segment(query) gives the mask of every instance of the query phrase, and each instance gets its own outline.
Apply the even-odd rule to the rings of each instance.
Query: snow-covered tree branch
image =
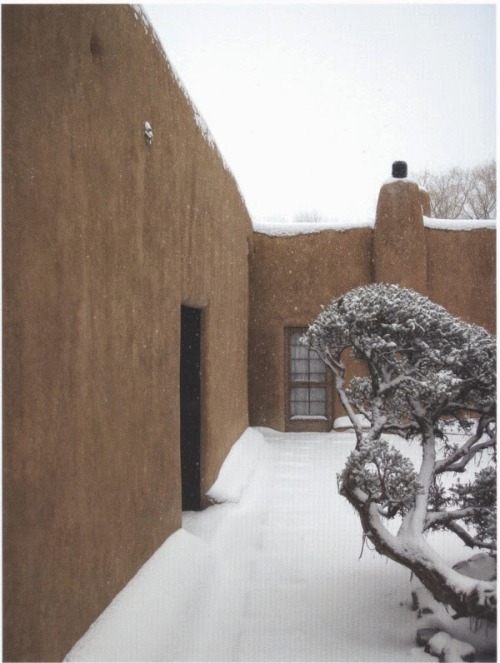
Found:
[[[393,285],[376,284],[358,288],[335,300],[322,312],[303,338],[303,342],[317,351],[334,373],[336,388],[356,433],[356,445],[338,479],[340,491],[357,510],[365,533],[379,552],[410,568],[438,600],[451,605],[457,614],[496,619],[496,583],[473,580],[456,572],[431,548],[423,533],[431,529],[447,529],[468,545],[496,551],[496,455],[496,351],[494,339],[486,330],[453,317],[444,309],[416,292]],[[468,483],[445,484],[440,478],[462,473],[478,453],[490,454],[492,462]],[[420,466],[416,468],[382,436],[393,432],[422,448]],[[368,377],[355,377],[346,387],[344,354],[348,351],[366,366]],[[461,426],[468,439],[459,446],[451,441],[446,429],[452,421]],[[396,517],[400,519],[398,534],[391,534],[385,521]],[[365,415],[369,428],[361,428],[359,414]]]

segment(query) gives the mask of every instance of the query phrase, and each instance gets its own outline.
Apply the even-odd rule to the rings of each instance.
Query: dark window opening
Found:
[[[180,416],[181,462],[182,494],[182,509],[191,511],[200,510],[201,448],[201,314],[201,309],[181,306],[181,345],[180,368]]]

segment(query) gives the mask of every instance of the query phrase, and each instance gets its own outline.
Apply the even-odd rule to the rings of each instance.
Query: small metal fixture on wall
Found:
[[[144,124],[144,134],[146,143],[148,146],[152,144],[153,138],[153,131],[150,123],[146,121]]]

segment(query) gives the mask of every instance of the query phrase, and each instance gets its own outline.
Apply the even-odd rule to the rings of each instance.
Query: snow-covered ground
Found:
[[[354,444],[353,433],[280,433],[267,429],[249,429],[233,448],[212,491],[213,497],[232,500],[198,513],[185,513],[182,529],[171,536],[112,603],[65,658],[72,661],[437,661],[415,644],[416,629],[443,624],[456,636],[475,645],[478,660],[496,660],[485,652],[495,636],[491,629],[472,632],[468,620],[452,621],[443,606],[434,614],[417,619],[417,613],[411,610],[410,572],[364,546],[362,555],[361,527],[354,510],[337,492],[336,478]],[[468,558],[472,553],[448,535],[431,535],[440,553],[452,562]],[[415,457],[419,449],[397,440],[396,445]]]

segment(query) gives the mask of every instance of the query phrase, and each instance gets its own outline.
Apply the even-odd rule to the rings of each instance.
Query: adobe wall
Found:
[[[4,660],[60,660],[138,569],[180,524],[181,508],[179,441],[179,324],[181,303],[206,307],[204,317],[202,490],[210,487],[229,448],[247,425],[248,238],[251,223],[233,178],[198,127],[191,108],[160,49],[131,7],[94,5],[19,5],[2,7],[3,85],[4,473]],[[153,124],[153,145],[145,145],[144,122]]]
[[[494,334],[496,318],[496,234],[494,229],[482,227],[481,221],[470,221],[466,227],[473,228],[476,223],[478,229],[460,229],[464,221],[453,222],[434,222],[443,227],[426,227],[423,215],[430,212],[430,202],[428,193],[419,189],[417,184],[403,178],[387,183],[381,187],[378,201],[373,243],[374,276],[375,282],[392,283],[417,290],[465,321],[482,325]]]
[[[395,283],[421,292],[466,321],[481,325],[495,333],[496,259],[495,230],[480,227],[476,230],[450,230],[425,227],[422,212],[430,209],[428,194],[411,181],[405,179],[390,182],[382,186],[379,197],[375,227],[343,231],[325,230],[315,233],[278,236],[255,233],[250,275],[249,400],[251,424],[284,430],[287,424],[286,409],[287,390],[285,340],[285,327],[309,325],[319,314],[321,304],[328,305],[331,300],[360,285],[375,282]],[[344,411],[334,392],[333,397],[333,419],[345,415]],[[347,382],[361,367],[348,360]],[[304,419],[304,430],[313,429],[313,423]]]
[[[425,228],[428,262],[428,296],[434,301],[442,305],[451,313],[469,322],[483,326],[492,333],[496,334],[496,231],[482,227],[476,230],[460,231],[430,228]]]
[[[283,431],[285,423],[285,345],[284,328],[296,326],[307,327],[321,311],[321,305],[326,306],[336,297],[353,288],[372,282],[372,231],[369,227],[341,231],[328,231],[284,237],[254,233],[254,248],[251,260],[250,281],[249,372],[249,401],[251,425],[265,426]],[[334,416],[342,416],[340,404],[334,400]]]
[[[373,238],[374,281],[380,283],[397,283],[403,287],[413,289],[427,296],[427,257],[425,235],[422,213],[422,202],[420,189],[416,183],[404,179],[400,179],[383,185],[379,194]]]

